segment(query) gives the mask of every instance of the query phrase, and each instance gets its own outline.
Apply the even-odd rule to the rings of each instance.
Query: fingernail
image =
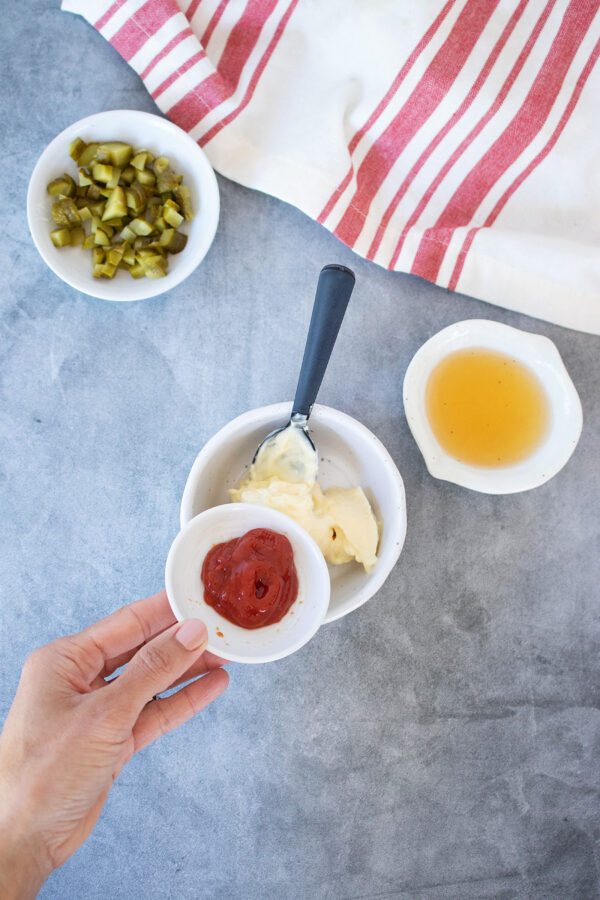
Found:
[[[205,625],[200,619],[189,619],[182,624],[175,634],[175,638],[182,646],[191,651],[199,648],[207,640],[207,630]]]

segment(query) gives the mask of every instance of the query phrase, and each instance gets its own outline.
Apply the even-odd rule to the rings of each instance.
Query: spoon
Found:
[[[297,387],[290,420],[287,424],[276,429],[268,434],[259,446],[252,460],[252,477],[257,480],[265,480],[276,473],[284,481],[293,482],[315,483],[317,474],[318,460],[316,448],[308,432],[308,421],[337,337],[355,282],[354,273],[347,267],[337,264],[325,265],[320,273]]]

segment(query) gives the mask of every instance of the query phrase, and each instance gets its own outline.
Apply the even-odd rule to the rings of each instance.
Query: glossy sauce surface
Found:
[[[532,454],[547,434],[551,418],[549,402],[544,388],[538,378],[526,365],[503,353],[485,348],[468,348],[450,354],[440,361],[430,374],[426,388],[426,410],[430,425],[438,442],[449,455],[466,464],[488,467],[502,467],[520,462]]]
[[[248,629],[255,629],[279,622],[295,602],[298,592],[298,579],[294,563],[293,550],[288,538],[281,534],[265,529],[253,529],[242,536],[213,546],[204,559],[201,576],[204,587],[204,601],[232,623]]]

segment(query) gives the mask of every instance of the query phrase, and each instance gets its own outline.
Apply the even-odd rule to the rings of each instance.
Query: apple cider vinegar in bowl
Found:
[[[508,494],[531,489],[545,483],[565,465],[578,443],[583,421],[579,397],[554,343],[544,336],[527,332],[490,320],[473,319],[455,323],[435,334],[418,349],[409,365],[404,378],[403,397],[407,421],[431,475],[473,490],[491,494]]]
[[[528,366],[504,353],[484,347],[475,347],[456,351],[449,354],[436,365],[429,377],[426,388],[426,412],[433,432],[439,443],[450,455],[464,463],[479,466],[505,466],[519,462],[529,456],[540,444],[547,433],[551,415],[547,394],[541,382]]]

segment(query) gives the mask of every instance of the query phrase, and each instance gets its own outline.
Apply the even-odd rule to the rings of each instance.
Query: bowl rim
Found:
[[[205,153],[189,134],[165,117],[140,110],[128,109],[114,109],[91,114],[67,126],[49,142],[40,155],[33,169],[29,180],[26,202],[28,226],[33,243],[44,261],[57,277],[79,292],[94,298],[116,302],[136,302],[164,294],[185,280],[204,259],[214,240],[220,215],[220,198],[218,184],[215,173]],[[137,121],[144,125],[150,124],[172,134],[192,151],[196,156],[198,168],[194,168],[194,177],[201,186],[202,202],[196,215],[204,218],[203,238],[195,248],[191,248],[187,259],[174,271],[169,272],[164,279],[144,279],[145,292],[140,290],[138,296],[117,296],[109,290],[114,282],[104,282],[100,279],[90,287],[71,274],[68,266],[57,265],[50,251],[51,245],[41,237],[49,235],[45,225],[43,230],[39,223],[36,206],[40,201],[40,186],[44,181],[43,173],[50,157],[59,146],[63,147],[77,134],[106,120],[108,128],[119,127],[110,124],[116,115],[118,119],[126,116],[128,125]]]
[[[431,475],[481,493],[496,494],[510,494],[532,489],[543,484],[559,472],[575,450],[582,430],[583,418],[580,398],[555,344],[546,336],[516,328],[491,319],[469,319],[456,322],[435,333],[416,351],[406,370],[403,386],[403,399],[407,422]],[[448,454],[434,436],[425,410],[425,390],[430,373],[447,354],[469,347],[486,347],[513,355],[537,375],[545,390],[553,411],[553,423],[546,437],[535,451],[519,463],[504,467],[482,467],[465,464]],[[560,419],[560,430],[555,426]],[[559,392],[561,403],[556,400]]]
[[[227,656],[229,661],[250,664],[258,664],[275,661],[287,657],[298,650],[312,639],[322,624],[329,604],[331,585],[326,562],[316,542],[299,524],[282,512],[254,504],[244,504],[244,516],[253,515],[269,523],[261,527],[285,530],[297,546],[301,544],[311,560],[310,568],[314,578],[322,582],[322,590],[317,596],[317,612],[308,630],[282,651],[262,654],[250,658],[241,653],[235,652],[231,653],[221,645],[214,642],[209,631],[207,649],[218,656]],[[233,524],[240,514],[239,504],[229,503],[216,506],[203,511],[191,519],[177,534],[170,547],[165,565],[165,584],[168,601],[175,617],[180,621],[185,618],[174,596],[173,583],[173,572],[178,551],[198,530],[204,532],[215,519],[231,519]],[[232,624],[215,610],[211,610],[227,627]],[[309,616],[308,606],[305,615]]]
[[[394,529],[390,534],[390,540],[386,542],[385,553],[380,552],[376,566],[366,577],[365,585],[354,594],[351,599],[342,604],[334,611],[328,608],[323,622],[330,623],[352,612],[370,600],[382,587],[399,559],[404,545],[407,529],[406,497],[403,479],[392,457],[379,438],[357,419],[339,410],[320,404],[315,404],[310,418],[321,420],[335,430],[336,423],[341,423],[347,428],[353,429],[372,445],[377,452],[388,475],[393,504],[396,510]],[[187,478],[180,505],[180,523],[182,528],[192,517],[192,507],[196,486],[203,467],[218,447],[246,433],[252,425],[260,424],[265,418],[275,418],[285,422],[289,417],[292,405],[291,401],[284,401],[248,410],[232,419],[208,439],[196,456]],[[390,523],[384,521],[383,528],[391,528]]]

